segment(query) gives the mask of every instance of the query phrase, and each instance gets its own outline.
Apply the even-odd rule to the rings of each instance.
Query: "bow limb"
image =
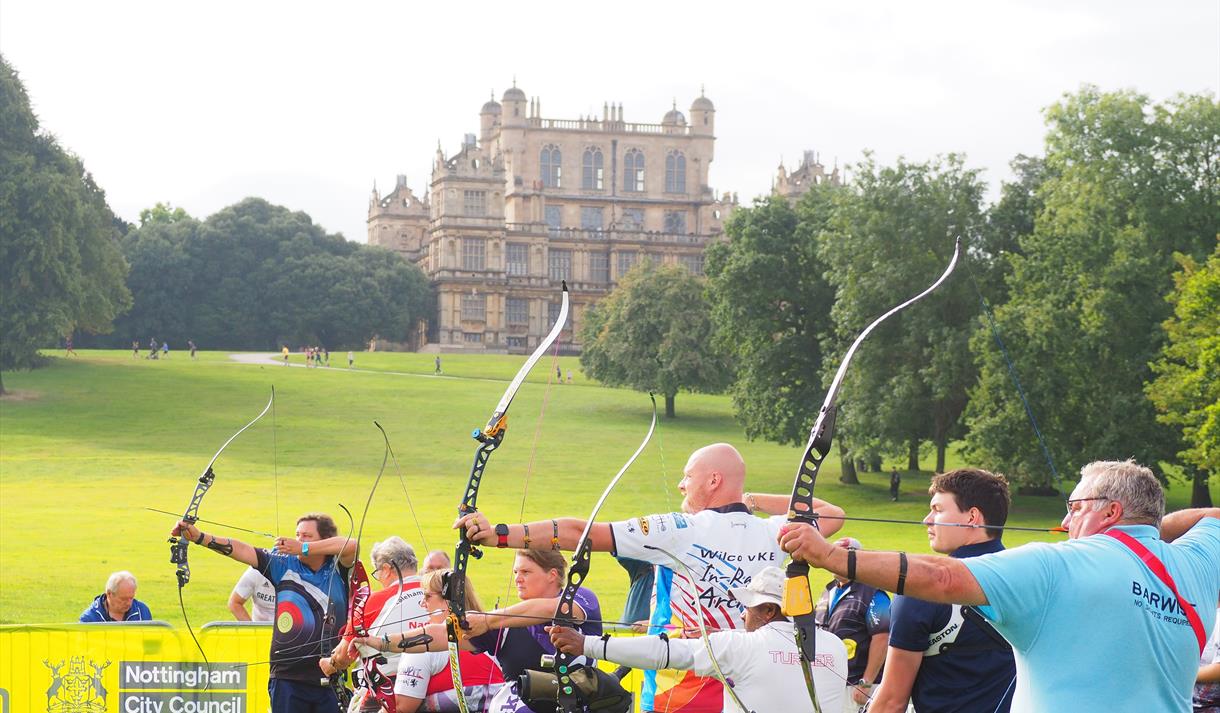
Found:
[[[652,405],[652,416],[649,430],[640,444],[603,491],[587,520],[574,552],[565,583],[553,619],[554,624],[575,629],[577,623],[574,614],[575,597],[581,585],[589,574],[592,553],[589,536],[593,524],[609,494],[650,442],[657,424],[657,409],[655,396],[649,394]],[[572,662],[577,657],[558,650],[555,655],[554,667],[559,683],[557,700],[560,708],[565,713],[579,713],[582,709],[570,676],[573,670]]]
[[[196,486],[188,505],[180,519],[191,524],[199,522],[199,510],[204,496],[216,479],[213,467],[217,460],[227,447],[240,435],[265,416],[272,406],[275,396],[273,387],[270,398],[262,411],[253,419],[237,431],[224,442],[209,461],[203,472],[198,478]],[[185,609],[183,591],[190,580],[191,574],[189,566],[188,549],[190,541],[185,532],[175,537],[170,537],[168,541],[171,545],[171,555],[170,562],[176,566],[175,574],[177,579],[180,608],[189,633],[203,659],[206,666],[210,668],[210,663],[191,625]]]
[[[875,328],[892,316],[925,297],[939,287],[954,270],[960,254],[960,240],[957,240],[951,260],[946,269],[932,285],[878,317],[857,336],[845,354],[835,374],[817,418],[811,430],[808,442],[797,470],[789,506],[788,521],[817,525],[817,516],[813,508],[813,492],[819,470],[830,450],[836,412],[836,399],[848,367],[857,349]],[[805,563],[794,560],[787,566],[783,612],[793,620],[800,659],[810,699],[816,713],[822,713],[811,671],[816,649],[815,639],[817,627],[813,611],[813,600],[808,578],[809,566]]]
[[[745,713],[754,713],[752,709],[747,707],[737,694],[732,685],[725,676],[715,656],[713,648],[709,639],[709,633],[704,622],[704,615],[706,608],[696,591],[692,591],[692,602],[701,612],[696,619],[703,643],[715,676],[739,710]],[[690,567],[673,553],[660,547],[645,544],[646,548],[658,551],[672,561],[676,567],[683,570],[693,590],[696,586],[697,576]]]
[[[458,508],[459,517],[476,511],[478,493],[488,460],[502,442],[507,430],[507,413],[515,396],[531,369],[558,338],[566,323],[569,310],[569,294],[566,282],[563,282],[560,312],[552,328],[519,370],[505,391],[484,428],[475,430],[471,436],[479,442],[464,493]],[[459,640],[469,626],[466,619],[465,586],[469,557],[481,558],[482,552],[468,539],[464,529],[460,529],[451,572],[446,579],[444,587],[449,610],[446,626],[449,657],[455,695],[461,713],[468,713],[468,705],[465,699],[459,665]]]

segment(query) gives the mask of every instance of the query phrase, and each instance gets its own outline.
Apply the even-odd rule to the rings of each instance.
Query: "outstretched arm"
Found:
[[[744,503],[754,512],[760,512],[774,516],[787,514],[791,499],[789,495],[764,493],[744,493]],[[846,512],[840,507],[818,498],[813,498],[814,512],[820,517],[825,517],[829,519],[819,521],[819,527],[824,536],[829,537],[841,530],[843,523],[841,519]]]
[[[467,612],[467,619],[470,627],[459,640],[462,650],[475,651],[475,647],[469,643],[469,639],[495,629],[528,627],[550,619],[558,606],[558,598],[539,598],[522,601],[508,607],[488,612]],[[447,635],[445,623],[435,623],[420,627],[414,627],[400,634],[389,634],[382,636],[355,637],[355,643],[386,652],[421,653],[427,651],[445,651],[447,647]],[[574,602],[574,614],[578,620],[584,620],[585,612]]]
[[[544,550],[556,548],[570,551],[575,550],[587,521],[576,518],[559,518],[521,524],[509,524],[506,547],[517,549],[540,549]],[[467,538],[478,545],[495,546],[499,543],[494,527],[483,513],[475,512],[458,519],[454,524],[454,529],[466,528]],[[613,542],[609,523],[594,523],[589,534],[591,550],[607,552],[611,550]],[[529,542],[525,541],[528,528]]]
[[[195,525],[184,520],[178,523],[171,532],[171,536],[175,537],[184,535],[194,544],[204,546],[216,552],[253,567],[257,566],[257,555],[254,547],[248,544],[232,538],[221,538],[204,533]]]
[[[710,666],[705,670],[696,661],[697,654],[705,650],[703,642],[693,639],[678,639],[672,640],[658,636],[630,637],[602,637],[586,635],[567,627],[551,626],[547,630],[556,649],[575,656],[586,656],[636,668],[656,670],[660,669],[693,670],[697,674],[705,676],[713,674]]]
[[[1161,527],[1161,538],[1167,542],[1172,542],[1183,535],[1206,517],[1220,518],[1220,508],[1193,508],[1174,512],[1166,514],[1162,520]]]
[[[960,560],[945,557],[922,555],[906,555],[907,569],[903,593],[932,602],[971,605],[986,605],[988,600],[974,576]],[[794,558],[846,578],[849,551],[832,545],[814,528],[806,524],[790,524],[782,530],[779,539],[780,547]],[[856,565],[855,580],[889,591],[897,591],[902,554],[893,552],[877,552],[855,551]]]

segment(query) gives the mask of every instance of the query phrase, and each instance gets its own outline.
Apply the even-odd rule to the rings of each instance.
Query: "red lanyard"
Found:
[[[1174,581],[1161,561],[1140,542],[1125,532],[1113,528],[1102,533],[1115,539],[1129,548],[1148,568],[1152,573],[1166,585],[1175,596],[1197,638],[1199,650],[1201,656],[1207,642],[1207,636],[1201,620],[1194,607],[1179,594]]]

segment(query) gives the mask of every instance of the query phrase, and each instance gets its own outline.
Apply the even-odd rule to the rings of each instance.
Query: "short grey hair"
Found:
[[[1163,488],[1150,469],[1137,463],[1132,458],[1124,461],[1096,461],[1088,464],[1081,469],[1081,482],[1087,484],[1091,497],[1102,497],[1119,502],[1123,507],[1123,523],[1159,526],[1165,510],[1165,502]],[[1092,509],[1097,510],[1105,505],[1104,501],[1094,501]]]
[[[112,573],[108,578],[105,587],[105,593],[117,593],[119,586],[124,582],[130,582],[135,588],[137,585],[136,577],[129,571],[124,570]]]
[[[415,573],[418,567],[418,561],[414,548],[398,536],[391,536],[386,539],[374,544],[370,552],[370,558],[374,568],[378,568],[385,564],[389,564],[398,571],[405,575]]]

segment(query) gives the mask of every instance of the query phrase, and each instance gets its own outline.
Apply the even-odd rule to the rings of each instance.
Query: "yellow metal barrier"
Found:
[[[197,634],[210,662],[206,667],[189,634],[164,622],[0,626],[0,713],[265,713],[270,709],[267,691],[271,629],[270,623],[216,622],[204,626]],[[622,683],[638,697],[642,676],[634,671]],[[603,662],[602,667],[611,671],[615,667]]]

